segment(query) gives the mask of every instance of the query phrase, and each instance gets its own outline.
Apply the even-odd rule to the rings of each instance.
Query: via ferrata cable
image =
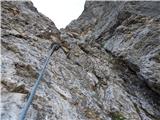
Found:
[[[30,105],[32,104],[32,101],[34,96],[36,92],[36,90],[39,84],[42,79],[43,75],[48,63],[50,58],[54,51],[58,50],[61,46],[60,45],[56,43],[52,43],[50,47],[49,53],[47,58],[46,59],[45,63],[42,70],[41,71],[38,77],[38,78],[35,83],[30,94],[26,104],[24,107],[23,109],[22,107],[22,111],[21,111],[19,120],[24,120]]]

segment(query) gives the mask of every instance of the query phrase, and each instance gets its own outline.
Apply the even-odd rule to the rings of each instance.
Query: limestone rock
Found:
[[[159,1],[155,2],[148,2],[150,1],[142,2],[124,2],[126,1],[121,2],[117,1],[113,2],[107,2],[109,1],[104,2],[96,1],[98,2],[86,1],[85,8],[82,14],[78,19],[71,22],[66,28],[67,31],[73,31],[79,33],[86,42],[91,43],[97,42],[109,52],[111,52],[113,55],[122,59],[128,64],[133,71],[135,71],[140,78],[146,81],[146,82],[152,89],[158,93],[160,93],[160,63],[159,59],[160,49],[160,3]]]
[[[58,30],[50,19],[38,12],[31,2],[27,1],[1,1],[2,8],[1,33],[2,68],[1,89],[2,94],[1,115],[2,120],[17,120],[23,107],[27,100],[30,91],[46,59],[49,47],[53,41],[61,41],[64,50],[60,49],[53,54],[51,58],[45,73],[34,98],[26,117],[26,120],[156,120],[160,119],[160,103],[159,88],[159,12],[159,2],[98,2],[86,1],[85,8],[81,16],[72,22],[64,29]]]

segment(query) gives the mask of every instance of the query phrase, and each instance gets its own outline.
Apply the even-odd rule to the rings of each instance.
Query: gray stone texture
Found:
[[[26,120],[160,120],[160,15],[160,2],[110,2],[86,1],[85,7],[83,12],[77,20],[73,20],[65,29],[58,30],[50,19],[38,12],[31,2],[9,1],[2,1],[1,5],[1,61],[2,59],[1,70],[2,75],[1,82],[1,120],[17,120],[22,109],[27,100],[30,91],[42,67],[47,56],[48,49],[53,41],[60,42],[64,50],[60,49],[53,54],[51,58],[41,83],[38,88],[32,104],[26,116]]]

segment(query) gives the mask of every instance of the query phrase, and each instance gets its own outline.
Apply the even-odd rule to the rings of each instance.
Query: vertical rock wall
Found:
[[[53,54],[45,73],[43,79],[38,88],[32,104],[26,116],[26,120],[156,120],[160,119],[160,106],[159,85],[159,9],[159,2],[86,2],[84,11],[80,17],[69,25],[64,29],[58,30],[50,19],[38,12],[31,2],[24,2],[17,1],[11,2],[3,1],[1,4],[2,11],[1,28],[1,58],[2,62],[1,94],[2,99],[1,108],[1,116],[2,120],[17,120],[22,109],[27,100],[30,91],[45,61],[50,44],[55,41],[62,43],[64,51],[60,49]]]

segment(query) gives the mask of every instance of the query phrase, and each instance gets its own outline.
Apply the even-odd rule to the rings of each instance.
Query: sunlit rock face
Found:
[[[38,12],[31,2],[9,2],[3,1],[1,4],[1,51],[2,57],[1,74],[2,72],[1,85],[2,100],[1,107],[1,116],[2,120],[17,120],[24,105],[39,73],[42,68],[49,51],[50,44],[55,41],[61,43],[63,50],[61,48],[53,54],[51,58],[42,80],[38,88],[32,104],[30,107],[25,120],[160,120],[160,42],[160,2],[95,2],[87,1],[83,13],[78,19],[73,21],[64,29],[58,30],[50,19]]]

